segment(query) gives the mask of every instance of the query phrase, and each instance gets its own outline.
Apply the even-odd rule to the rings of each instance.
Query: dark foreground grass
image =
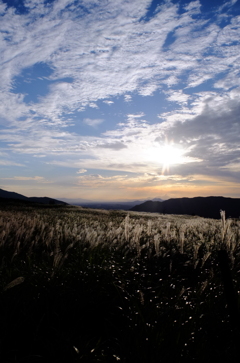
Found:
[[[140,256],[127,242],[120,247],[108,246],[100,244],[95,247],[83,242],[74,246],[69,252],[68,256],[60,268],[54,268],[44,245],[37,244],[28,255],[28,250],[21,250],[12,259],[11,242],[1,250],[0,333],[0,361],[5,363],[44,362],[164,362],[238,362],[239,356],[238,327],[230,321],[219,268],[217,251],[213,252],[203,266],[194,264],[187,253],[180,253],[174,244],[168,240],[164,254],[158,256],[143,248]],[[239,264],[237,251],[233,273],[235,289],[239,282],[238,270]],[[67,245],[74,241],[67,239],[63,242]],[[198,257],[201,259],[201,248]],[[51,213],[56,212],[53,207]]]

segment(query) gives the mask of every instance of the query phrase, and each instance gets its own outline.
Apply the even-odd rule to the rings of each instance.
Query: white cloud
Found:
[[[90,102],[89,105],[89,107],[98,109],[99,108],[97,104],[93,102]]]
[[[185,10],[189,11],[193,11],[198,13],[200,9],[201,5],[200,1],[198,0],[197,1],[193,1],[189,3],[189,4],[184,7],[185,9]]]
[[[151,96],[159,87],[159,85],[157,84],[152,83],[148,83],[146,86],[142,86],[139,90],[139,94],[143,96]]]
[[[115,104],[114,103],[114,102],[109,100],[104,100],[103,102],[109,105]]]
[[[128,114],[127,117],[129,121],[132,120],[139,119],[145,116],[146,115],[142,112],[138,112],[140,113],[132,114]]]
[[[124,101],[127,102],[131,102],[132,98],[132,96],[128,94],[124,95]]]
[[[87,170],[85,169],[79,169],[77,172],[77,174],[82,174],[87,172]]]
[[[168,101],[177,102],[179,104],[181,104],[186,105],[190,97],[191,96],[182,92],[184,91],[180,90],[178,91],[170,91],[166,92],[168,95],[167,99]]]
[[[218,11],[221,12],[223,9],[224,11],[224,8],[233,6],[238,0],[231,0],[229,1],[225,1],[223,5],[219,7]]]

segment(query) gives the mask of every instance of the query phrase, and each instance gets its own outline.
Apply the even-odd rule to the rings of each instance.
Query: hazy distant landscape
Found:
[[[6,191],[7,190],[0,189],[0,198],[11,199],[16,199],[21,200],[38,203],[49,204],[67,204],[80,206],[92,208],[96,209],[97,208],[104,209],[127,210],[146,201],[147,200],[139,200],[117,201],[107,202],[101,201],[97,201],[89,200],[82,198],[68,199],[70,198],[63,198],[55,199],[47,197],[27,197],[18,193]],[[161,198],[154,198],[153,201],[161,201]]]
[[[240,221],[236,219],[225,219],[225,212],[221,212],[218,219],[210,219],[194,216],[93,209],[53,203],[43,204],[3,197],[0,201],[0,317],[1,321],[0,342],[0,360],[5,363],[36,362],[136,362],[212,362],[215,358],[219,362],[237,362],[239,357],[238,293],[240,262]],[[231,272],[226,283],[226,267]],[[228,257],[223,263],[221,250]]]
[[[96,202],[88,200],[72,199],[63,198],[59,200],[47,197],[43,198],[33,197],[28,198],[22,195],[12,192],[10,192],[0,189],[0,198],[11,199],[15,199],[46,204],[55,204],[62,205],[67,204],[96,209],[113,210],[127,210],[167,214],[173,214],[194,215],[207,218],[219,218],[220,210],[224,210],[227,217],[238,218],[240,217],[240,198],[212,197],[179,198],[171,198],[168,200],[162,200],[159,198],[155,198],[152,200],[136,200],[120,202],[115,201],[109,202]]]

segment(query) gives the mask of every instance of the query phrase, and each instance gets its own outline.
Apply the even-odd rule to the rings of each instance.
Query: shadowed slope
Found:
[[[155,212],[167,214],[179,214],[196,215],[207,218],[220,218],[220,210],[225,210],[227,217],[239,218],[240,214],[240,199],[227,198],[223,197],[197,197],[193,198],[181,198],[171,199],[161,202],[156,202],[148,201],[135,207],[131,208],[132,211],[136,211]]]
[[[0,189],[0,198],[7,199],[12,199],[25,201],[30,202],[46,204],[56,204],[67,205],[67,203],[54,199],[47,197],[31,197],[29,198],[20,194],[13,192],[9,192],[2,189]]]

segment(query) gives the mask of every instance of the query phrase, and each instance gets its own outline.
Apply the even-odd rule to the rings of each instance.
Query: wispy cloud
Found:
[[[109,105],[115,104],[114,103],[114,102],[110,100],[104,100],[103,102]]]
[[[48,183],[50,182],[48,181],[43,177],[39,176],[30,177],[22,176],[13,176],[15,177],[4,178],[0,178],[1,180],[5,180],[20,181],[33,181],[43,183],[41,182]]]
[[[116,141],[117,142],[110,143],[98,144],[97,147],[99,148],[103,148],[116,150],[120,150],[128,147],[124,144],[124,143]]]
[[[127,94],[128,95],[124,95],[124,98],[125,102],[131,102],[132,98],[132,96]]]
[[[128,190],[133,189],[155,186],[160,186],[168,185],[170,181],[171,184],[190,183],[194,180],[190,177],[184,177],[176,175],[172,175],[170,176],[154,174],[145,173],[140,175],[135,176],[127,175],[103,176],[99,174],[92,174],[84,176],[78,177],[77,181],[77,185],[88,188],[97,188],[105,186],[109,186],[109,187],[122,189],[123,188]]]
[[[145,114],[142,112],[135,114],[128,114],[127,116],[129,120],[134,119],[142,118]]]
[[[24,164],[17,163],[13,161],[5,160],[0,160],[0,165],[5,166],[24,166]]]
[[[84,117],[83,122],[86,124],[90,126],[95,127],[99,125],[103,122],[105,121],[102,119],[95,119],[85,118]]]
[[[79,169],[77,172],[77,174],[82,174],[87,172],[87,169]]]

